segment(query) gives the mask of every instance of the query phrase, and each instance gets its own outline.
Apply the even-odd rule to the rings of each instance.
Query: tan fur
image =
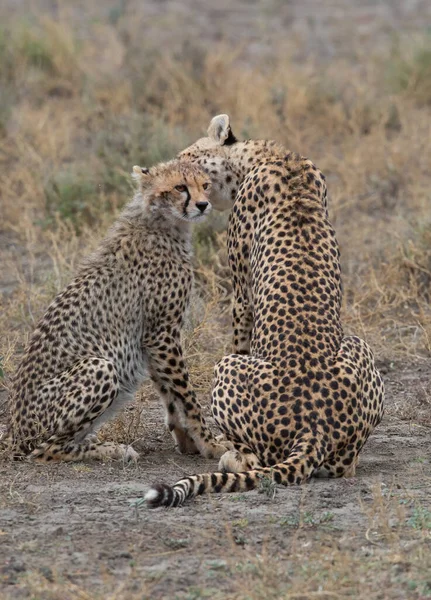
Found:
[[[136,459],[137,454],[132,448],[99,442],[92,433],[131,400],[145,377],[151,376],[165,404],[167,424],[181,452],[198,450],[205,456],[218,456],[227,448],[212,438],[190,384],[181,346],[180,333],[192,285],[191,246],[191,223],[201,220],[211,208],[208,198],[210,180],[201,168],[177,160],[148,169],[134,168],[133,175],[137,183],[138,191],[94,253],[86,259],[74,279],[52,302],[33,334],[14,378],[10,400],[12,444],[16,455],[30,455],[37,460],[80,460],[88,458],[115,458]]]
[[[213,415],[225,436],[233,445],[220,459],[219,472],[192,476],[177,482],[174,486],[156,485],[147,495],[148,506],[178,506],[188,497],[209,492],[247,491],[256,487],[263,476],[283,485],[304,483],[315,473],[331,477],[354,476],[360,450],[383,415],[384,388],[370,349],[364,341],[354,336],[344,336],[340,317],[341,291],[339,252],[334,230],[328,220],[326,183],[323,175],[310,160],[269,141],[235,141],[227,115],[219,115],[210,124],[209,135],[182,152],[181,156],[206,168],[213,182],[211,198],[216,206],[224,206],[235,199],[228,226],[228,252],[234,291],[233,324],[233,354],[226,356],[216,365],[212,398]]]

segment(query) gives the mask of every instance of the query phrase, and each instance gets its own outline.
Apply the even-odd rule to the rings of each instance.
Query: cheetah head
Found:
[[[231,130],[229,115],[222,114],[214,117],[211,121],[207,131],[207,137],[201,138],[177,155],[182,160],[186,160],[203,167],[210,176],[212,181],[212,187],[210,197],[212,205],[218,210],[226,210],[231,208],[234,202],[238,185],[237,175],[230,158],[232,149],[238,141]]]
[[[162,163],[149,169],[134,166],[132,175],[138,186],[138,194],[142,197],[142,201],[152,213],[161,215],[165,218],[177,221],[197,222],[203,220],[212,208],[209,198],[211,186],[211,179],[203,169],[197,165],[192,164],[185,161],[174,160],[167,163]]]

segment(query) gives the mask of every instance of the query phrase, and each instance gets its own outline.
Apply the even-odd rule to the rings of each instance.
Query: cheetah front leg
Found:
[[[234,300],[232,313],[233,337],[233,353],[236,354],[248,355],[250,352],[250,345],[253,322],[253,316],[250,304],[240,296],[236,296]]]
[[[179,452],[184,453],[198,450],[204,457],[220,457],[228,448],[222,443],[217,443],[207,426],[201,407],[190,384],[188,371],[184,361],[179,332],[161,332],[151,341],[146,341],[145,346],[148,355],[151,378],[157,387],[166,408],[166,423],[176,443]]]
[[[175,442],[176,447],[179,453],[184,454],[194,454],[199,453],[195,443],[182,424],[182,409],[173,402],[170,393],[169,386],[166,385],[159,376],[155,369],[151,369],[151,378],[157,389],[165,407],[166,411],[166,424]]]

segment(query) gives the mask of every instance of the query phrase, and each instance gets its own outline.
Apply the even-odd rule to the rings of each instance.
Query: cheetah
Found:
[[[208,492],[238,492],[257,488],[265,477],[277,484],[301,484],[312,476],[341,477],[354,476],[359,453],[370,434],[383,417],[384,387],[368,345],[358,337],[344,336],[340,319],[341,293],[339,249],[327,212],[327,190],[324,176],[310,160],[269,141],[237,141],[231,130],[228,115],[220,115],[211,122],[208,135],[180,154],[207,169],[213,181],[211,196],[215,206],[227,205],[235,197],[228,225],[228,254],[234,289],[233,330],[233,353],[223,358],[215,367],[212,397],[212,412],[217,424],[234,447],[221,456],[218,472],[186,477],[172,486],[157,484],[146,493],[148,507],[181,505],[187,498]]]
[[[193,280],[192,264],[191,225],[204,219],[211,209],[209,198],[211,180],[200,166],[174,160],[148,169],[133,167],[133,176],[137,184],[137,192],[93,254],[86,259],[72,282],[55,298],[40,321],[30,340],[12,383],[10,399],[10,439],[14,455],[46,462],[54,460],[71,461],[106,458],[134,460],[139,456],[130,446],[99,442],[94,432],[133,399],[135,393],[145,378],[151,377],[165,405],[167,425],[180,452],[198,452],[207,457],[220,456],[227,449],[212,437],[190,383],[181,345],[180,334]]]

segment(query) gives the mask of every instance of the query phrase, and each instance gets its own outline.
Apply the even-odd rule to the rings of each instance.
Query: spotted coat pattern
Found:
[[[110,458],[136,459],[137,453],[130,447],[97,440],[93,432],[131,400],[144,379],[150,375],[166,407],[167,424],[181,452],[199,451],[206,456],[220,456],[226,448],[215,441],[207,427],[199,404],[191,387],[180,341],[180,333],[193,279],[191,260],[191,223],[201,220],[211,208],[208,197],[211,180],[202,169],[182,161],[173,161],[150,169],[133,168],[139,191],[95,252],[86,260],[73,280],[52,302],[33,333],[14,378],[10,400],[11,418],[10,435],[15,455],[29,455],[41,461]]]
[[[328,220],[326,183],[323,175],[310,160],[268,142],[232,142],[226,149],[222,143],[218,149],[199,142],[184,152],[187,157],[207,167],[216,186],[221,172],[225,183],[228,176],[237,188],[236,199],[228,225],[228,250],[234,290],[233,353],[225,357],[216,365],[212,399],[212,410],[216,422],[234,447],[220,458],[219,472],[187,477],[172,486],[158,484],[147,493],[147,502],[150,507],[180,505],[189,497],[208,492],[234,492],[254,489],[265,476],[283,485],[304,483],[313,475],[331,477],[354,476],[360,450],[382,417],[384,389],[369,346],[357,336],[344,336],[340,318],[341,288],[339,251],[333,228]],[[235,168],[225,174],[232,159],[236,157]],[[214,154],[223,159],[213,160]]]

